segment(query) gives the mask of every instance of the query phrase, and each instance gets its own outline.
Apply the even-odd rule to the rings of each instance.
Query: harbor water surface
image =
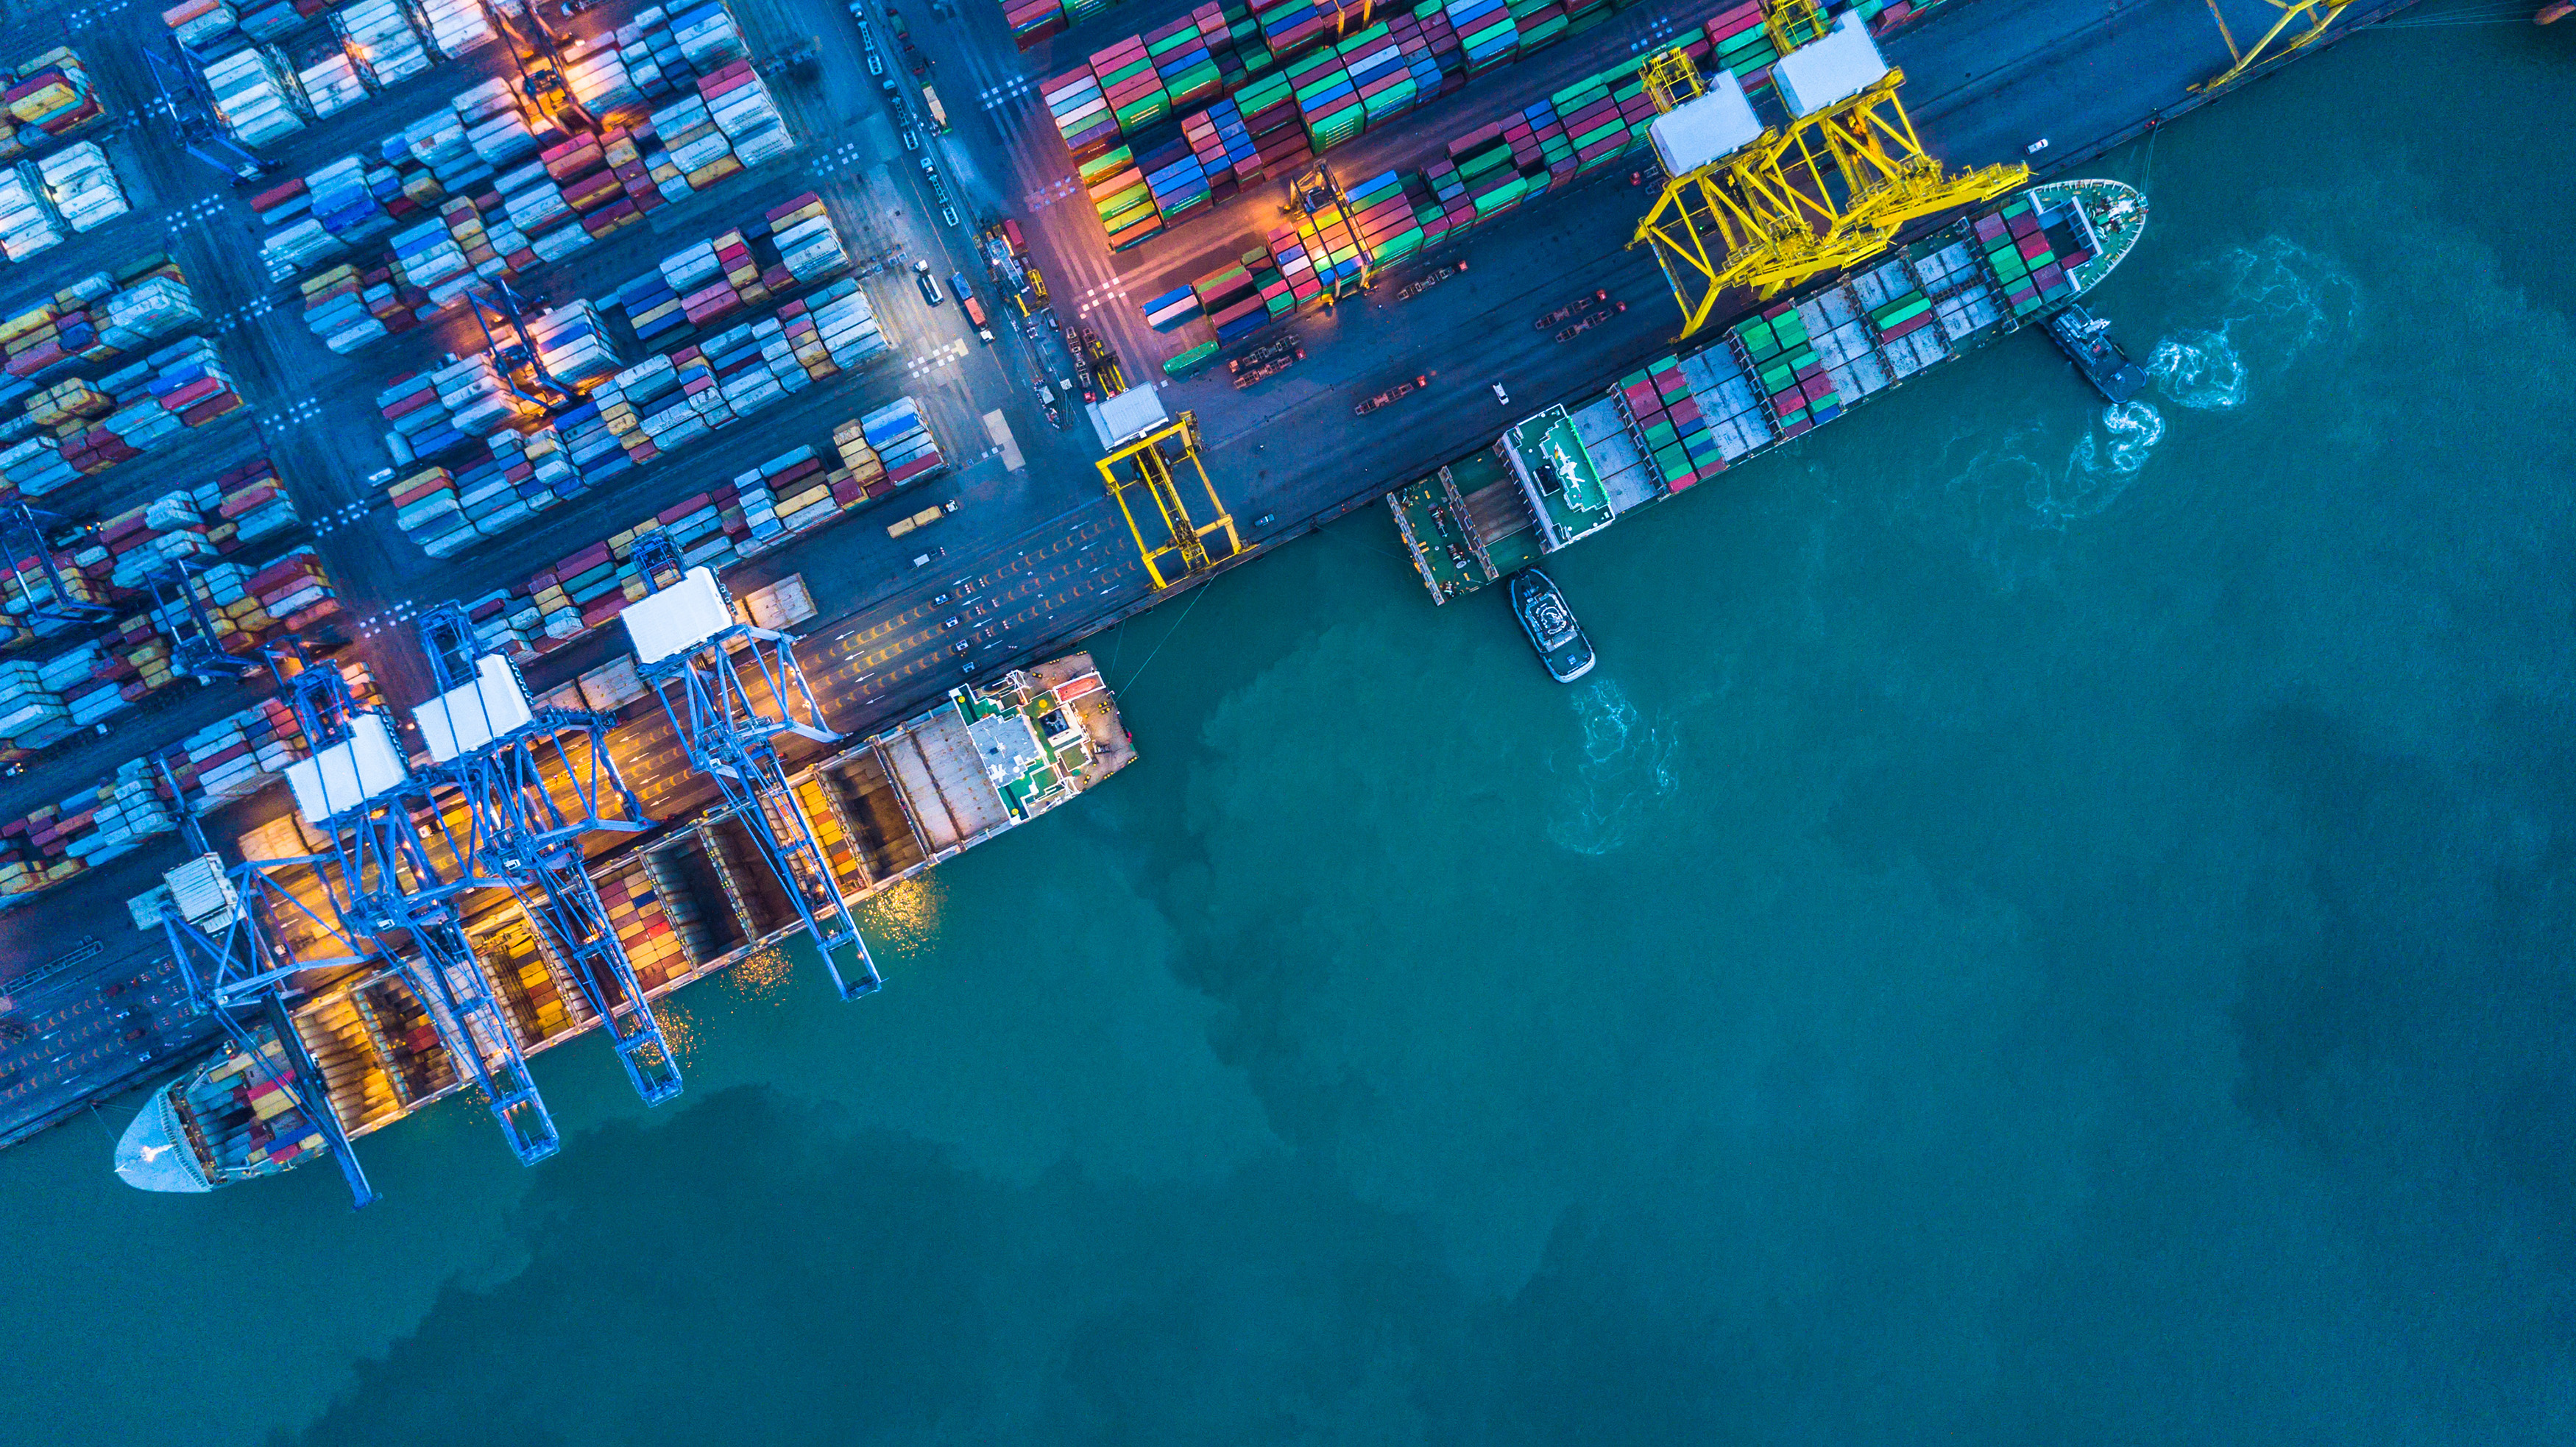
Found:
[[[2564,1442],[2574,1426],[2576,735],[2569,715],[2576,590],[2564,118],[2576,100],[2576,32],[2448,23],[2429,11],[2267,80],[2097,168],[2150,190],[2147,239],[2093,300],[2157,383],[2109,414],[2037,335],[2009,340],[1551,561],[1604,661],[1572,689],[1548,682],[1493,591],[1435,611],[1371,511],[1094,640],[1143,760],[1079,803],[946,865],[872,914],[888,988],[842,1005],[808,961],[698,985],[673,1002],[689,1093],[647,1115],[597,1039],[538,1061],[566,1148],[523,1171],[477,1104],[456,1100],[360,1144],[383,1203],[356,1215],[327,1167],[200,1197],[143,1196],[108,1173],[123,1101],[0,1156],[7,1441],[33,1443],[1661,1442]],[[1491,406],[1469,385],[1412,405]]]

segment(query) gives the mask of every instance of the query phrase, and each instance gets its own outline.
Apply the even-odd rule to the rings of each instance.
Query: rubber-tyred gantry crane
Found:
[[[828,744],[841,736],[827,727],[786,634],[739,621],[728,593],[707,566],[688,567],[669,538],[655,532],[638,540],[632,557],[650,592],[621,610],[643,676],[660,700],[693,767],[716,782],[728,805],[760,825],[746,830],[796,909],[845,1000],[880,989],[881,978],[787,778],[775,744],[782,734]]]
[[[429,755],[467,803],[470,821],[462,864],[468,882],[498,884],[511,890],[544,945],[569,973],[606,1031],[637,1092],[648,1105],[661,1104],[682,1092],[681,1072],[609,914],[583,864],[582,840],[595,833],[635,833],[651,824],[605,746],[612,720],[603,714],[534,704],[515,668],[504,657],[481,650],[468,615],[452,604],[425,610],[417,626],[439,693],[412,712]]]

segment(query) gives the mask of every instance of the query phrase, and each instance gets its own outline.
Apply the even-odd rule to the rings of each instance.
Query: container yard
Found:
[[[1827,267],[1759,257],[1698,288],[1640,234],[1660,187],[1723,161],[1658,148],[1659,119],[1712,94],[1771,136],[1835,107],[1806,58],[1865,36],[1942,176],[2078,165],[2215,97],[2239,58],[2204,4],[1977,0],[1822,7],[1674,0],[1434,0],[1410,6],[961,0],[951,16],[805,0],[545,7],[447,0],[191,4],[7,26],[0,106],[0,1002],[0,1141],[23,1138],[108,1092],[154,1085],[146,1139],[187,1146],[208,1185],[346,1152],[346,1142],[451,1092],[482,1094],[525,1160],[554,1148],[528,1055],[581,1035],[605,1036],[649,1098],[679,1088],[650,1004],[683,982],[807,935],[847,996],[877,987],[862,928],[874,895],[1095,783],[1128,757],[1106,691],[1040,660],[1278,543],[1385,497],[1433,598],[1445,601],[1757,455],[1949,357],[2046,318],[2118,258],[2033,176],[1903,219]],[[598,758],[617,766],[572,870],[489,889],[437,844],[434,888],[383,904],[446,943],[298,973],[291,990],[226,994],[260,950],[319,961],[331,930],[209,931],[246,897],[330,904],[260,865],[373,831],[512,826],[501,760],[544,749],[551,788]],[[429,700],[469,698],[525,719],[473,744],[416,719]],[[615,920],[618,951],[566,951],[590,916]],[[363,797],[323,816],[303,808],[324,774]],[[2263,32],[2269,6],[2223,3],[2237,37]],[[2334,35],[2402,7],[2345,9]]]

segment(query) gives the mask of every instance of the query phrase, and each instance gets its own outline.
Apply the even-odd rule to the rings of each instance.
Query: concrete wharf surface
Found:
[[[432,560],[399,531],[373,474],[389,463],[373,398],[394,377],[481,345],[469,318],[418,328],[337,357],[303,326],[297,291],[262,274],[247,194],[184,153],[154,111],[143,46],[168,47],[156,10],[126,2],[23,14],[0,29],[0,60],[73,44],[112,114],[80,136],[107,149],[135,211],[0,274],[0,314],[17,312],[79,276],[166,250],[181,264],[247,405],[241,413],[46,499],[70,517],[100,517],[254,455],[273,459],[305,523],[270,547],[315,543],[346,609],[334,626],[401,707],[430,692],[408,620],[422,604],[488,593],[799,443],[827,452],[833,425],[908,393],[920,399],[953,472],[734,569],[736,592],[800,572],[821,608],[798,649],[833,726],[862,735],[935,701],[965,676],[1027,663],[1184,590],[1151,591],[1124,522],[1097,480],[1093,439],[1072,409],[1051,427],[1035,389],[1064,371],[1056,336],[1041,326],[978,343],[954,302],[931,308],[902,273],[916,256],[989,287],[971,240],[978,217],[1017,217],[1064,325],[1093,327],[1139,380],[1192,339],[1147,329],[1136,303],[1221,266],[1278,223],[1286,185],[1274,178],[1126,253],[1110,254],[1034,85],[1193,7],[1189,0],[1134,0],[1020,55],[992,0],[903,9],[953,126],[916,154],[902,144],[921,107],[889,101],[866,70],[862,32],[839,0],[730,0],[758,63],[813,37],[822,64],[769,80],[798,148],[518,280],[540,304],[604,297],[672,252],[811,189],[825,197],[898,355],[807,391],[452,559]],[[1197,413],[1215,486],[1253,546],[1234,563],[1349,513],[1438,463],[1487,443],[1512,419],[1593,388],[1666,349],[1676,315],[1653,259],[1624,245],[1651,195],[1618,166],[1395,266],[1392,284],[1464,256],[1472,270],[1400,305],[1391,286],[1292,324],[1308,359],[1249,392],[1215,373],[1164,387],[1166,408]],[[2068,172],[2203,101],[2187,89],[2229,63],[2207,0],[1956,0],[1883,42],[1927,149],[1958,165],[2017,160],[2042,137],[2041,172]],[[192,1065],[214,1030],[189,1012],[160,934],[133,930],[124,908],[184,852],[168,834],[0,915],[0,1145],[67,1118],[92,1100]],[[1345,181],[1433,160],[1447,141],[1657,44],[1707,6],[1640,0],[1600,24],[1326,154]],[[0,819],[16,818],[248,704],[267,690],[264,676],[242,684],[173,686],[0,784]],[[264,152],[292,176],[375,141],[496,71],[496,45],[397,86]],[[654,813],[674,818],[711,800],[655,709],[629,709],[616,747]],[[1529,326],[1537,315],[1599,287],[1629,310],[1565,345]],[[529,685],[550,689],[626,648],[613,626],[530,663]],[[1375,417],[1353,418],[1350,403],[1401,378],[1429,373],[1435,385]],[[207,820],[219,840],[280,811],[275,789]],[[2237,37],[2258,36],[2278,13],[2260,0],[2217,0]],[[558,24],[574,36],[609,32],[639,6],[613,3]],[[954,516],[900,541],[881,524],[953,498]],[[892,75],[903,75],[882,0],[863,0]],[[2411,0],[2379,0],[2349,10],[2338,33],[2393,15]],[[935,156],[960,225],[948,224],[917,156]]]

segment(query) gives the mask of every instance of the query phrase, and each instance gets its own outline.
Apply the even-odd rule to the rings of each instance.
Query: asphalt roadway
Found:
[[[295,290],[266,283],[243,195],[181,152],[153,117],[140,47],[161,33],[150,10],[88,7],[0,28],[10,58],[71,39],[116,116],[99,130],[137,211],[0,275],[12,313],[78,275],[165,248],[183,264],[249,409],[48,500],[74,516],[103,516],[186,479],[263,452],[277,463],[349,609],[342,635],[403,705],[430,691],[407,621],[420,605],[515,585],[547,563],[800,442],[826,449],[832,425],[906,393],[921,400],[954,472],[734,569],[737,592],[798,572],[826,613],[806,626],[798,650],[833,727],[864,734],[933,703],[960,679],[1038,658],[1186,589],[1149,590],[1125,521],[1097,482],[1095,441],[1072,413],[1051,425],[1034,390],[1065,371],[1054,333],[1036,325],[977,341],[954,303],[930,307],[899,274],[916,256],[987,286],[968,231],[979,216],[1018,216],[1065,324],[1097,328],[1137,379],[1199,336],[1151,332],[1134,303],[1210,270],[1276,224],[1285,185],[1262,186],[1127,253],[1110,255],[1032,84],[1191,7],[1182,0],[1135,0],[1022,56],[986,0],[904,17],[954,127],[915,151],[901,138],[922,128],[917,94],[889,95],[869,73],[862,29],[834,0],[732,0],[759,59],[814,38],[822,64],[770,80],[800,148],[521,280],[542,303],[605,295],[671,251],[811,189],[826,197],[900,355],[836,380],[456,559],[431,560],[398,531],[371,474],[387,464],[372,397],[395,376],[478,344],[469,321],[419,329],[338,358],[302,327]],[[1674,314],[1652,259],[1624,245],[1650,195],[1617,167],[1394,268],[1392,283],[1463,257],[1471,270],[1403,304],[1390,287],[1292,323],[1309,356],[1278,379],[1238,393],[1221,372],[1164,387],[1165,406],[1199,416],[1215,486],[1253,546],[1227,566],[1348,513],[1441,461],[1487,443],[1513,418],[1598,386],[1665,349]],[[2228,63],[2205,0],[1955,0],[1885,44],[1928,148],[1959,164],[2018,159],[2039,138],[2050,170],[2071,169],[2199,102],[2186,88]],[[185,1010],[159,938],[129,929],[122,907],[183,852],[165,837],[0,917],[0,1145],[192,1056],[212,1032]],[[1642,0],[1605,23],[1329,154],[1346,180],[1433,159],[1448,139],[1660,41],[1693,6]],[[69,793],[261,695],[256,681],[171,689],[0,787],[0,819]],[[410,81],[269,151],[292,175],[372,141],[483,77],[492,57],[482,53]],[[657,710],[630,709],[615,750],[655,813],[668,818],[705,803],[714,790],[685,764]],[[1529,326],[1530,318],[1600,287],[1629,309],[1566,345]],[[625,649],[613,626],[531,663],[530,684],[547,689]],[[1433,386],[1378,415],[1352,419],[1351,402],[1415,374]],[[2237,35],[2258,34],[2276,13],[2259,0],[2221,0]],[[907,512],[954,500],[955,513],[902,540],[882,526]],[[280,807],[266,795],[208,821],[219,839]],[[882,0],[864,0],[888,75],[903,75]],[[621,8],[567,22],[582,34],[613,27]],[[2348,11],[2346,25],[2385,17],[2408,0]],[[1339,449],[1271,444],[1271,439],[1339,437]]]

